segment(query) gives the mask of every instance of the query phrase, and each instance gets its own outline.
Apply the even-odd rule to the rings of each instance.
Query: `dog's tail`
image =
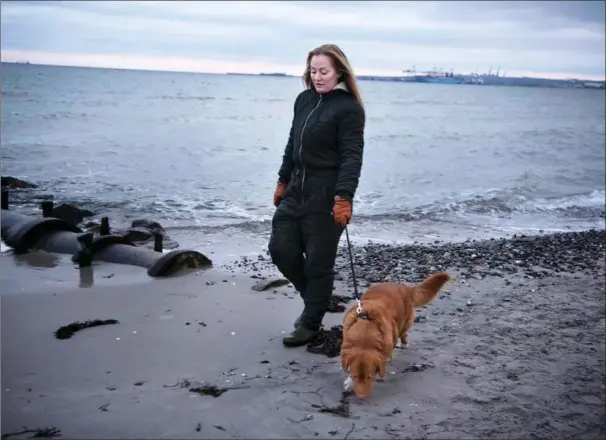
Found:
[[[429,303],[434,300],[440,290],[451,278],[449,274],[445,272],[437,272],[430,275],[422,282],[414,287],[413,296],[413,302],[416,309]]]

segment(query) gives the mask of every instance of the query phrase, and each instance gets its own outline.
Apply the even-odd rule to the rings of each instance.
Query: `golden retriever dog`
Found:
[[[343,339],[340,354],[342,369],[350,374],[344,384],[345,390],[354,392],[360,399],[369,396],[372,392],[376,376],[385,378],[387,364],[391,358],[399,336],[403,345],[408,346],[408,331],[413,325],[415,317],[415,310],[433,301],[444,284],[450,280],[450,275],[442,271],[432,274],[419,284],[414,286],[392,283],[380,283],[369,288],[361,298],[362,314],[358,316],[356,304],[345,313],[343,324]]]

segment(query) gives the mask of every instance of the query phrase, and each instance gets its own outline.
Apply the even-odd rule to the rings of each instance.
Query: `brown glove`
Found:
[[[273,203],[276,208],[279,204],[281,200],[282,199],[287,186],[285,183],[279,182],[278,181],[274,194],[273,199]]]
[[[352,215],[352,205],[350,201],[343,198],[337,196],[334,203],[333,210],[333,215],[335,222],[339,224],[344,227],[348,224],[351,219]]]

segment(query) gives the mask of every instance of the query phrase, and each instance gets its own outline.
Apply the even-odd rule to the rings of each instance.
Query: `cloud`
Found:
[[[226,71],[227,65],[235,71],[244,71],[253,67],[298,74],[302,71],[306,54],[312,47],[330,41],[342,46],[358,73],[396,74],[414,65],[419,69],[442,67],[465,73],[500,66],[510,74],[539,74],[551,76],[605,77],[605,42],[604,1],[563,2],[482,1],[474,2],[365,2],[245,1],[241,2],[73,1],[3,1],[1,14],[2,36],[2,60],[18,57],[35,62],[34,56],[55,59],[56,64],[93,62],[117,63],[114,67],[136,67],[169,64],[176,70],[205,65],[211,71]]]

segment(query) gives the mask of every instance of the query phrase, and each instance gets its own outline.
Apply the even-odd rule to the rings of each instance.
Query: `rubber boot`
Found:
[[[283,338],[283,345],[289,347],[297,347],[305,345],[311,341],[318,333],[318,330],[311,330],[301,325],[299,325],[296,329],[287,336]]]
[[[293,323],[295,329],[300,326],[302,317],[302,314],[294,321],[294,325]]]

